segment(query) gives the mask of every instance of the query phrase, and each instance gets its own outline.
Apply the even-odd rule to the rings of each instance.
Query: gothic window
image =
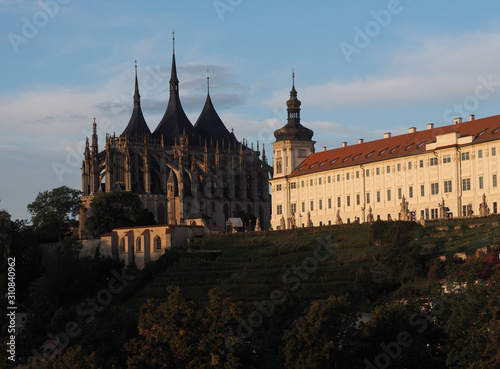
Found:
[[[120,250],[121,252],[125,252],[125,238],[123,237],[120,241]]]
[[[155,245],[155,250],[161,250],[162,246],[161,238],[158,236],[156,236],[155,239],[154,243]]]
[[[141,252],[142,250],[141,238],[139,237],[138,236],[136,243],[136,248],[137,252]]]

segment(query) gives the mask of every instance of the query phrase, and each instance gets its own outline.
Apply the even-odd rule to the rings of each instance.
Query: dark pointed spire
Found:
[[[170,89],[170,94],[174,94],[178,95],[179,91],[179,81],[177,77],[176,63],[175,58],[175,32],[173,32],[173,46],[172,65],[171,70]]]
[[[134,107],[140,105],[140,98],[138,81],[137,70],[137,60],[135,60],[135,84],[134,103]]]
[[[185,132],[189,139],[190,145],[197,145],[200,141],[198,138],[199,135],[187,117],[182,107],[179,96],[179,82],[177,75],[175,56],[175,37],[173,37],[173,49],[171,73],[170,86],[170,95],[169,100],[165,114],[153,133],[156,136],[164,135],[164,145],[174,145],[177,138]]]
[[[140,104],[140,97],[138,80],[137,67],[137,61],[135,61],[135,83],[134,102],[134,106],[132,114],[128,124],[121,136],[129,136],[150,135],[151,132],[144,118]]]

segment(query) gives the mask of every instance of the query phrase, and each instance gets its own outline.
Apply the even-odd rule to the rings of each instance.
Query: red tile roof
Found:
[[[473,136],[472,142],[458,147],[500,139],[500,115],[479,119],[415,132],[358,144],[315,153],[311,155],[300,164],[288,177],[292,177],[335,169],[370,163],[401,157],[426,153],[426,145],[436,141],[436,136],[455,132],[459,132],[460,137]]]

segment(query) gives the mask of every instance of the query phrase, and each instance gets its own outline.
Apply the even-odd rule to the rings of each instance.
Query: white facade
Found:
[[[421,131],[411,128],[408,134],[392,137],[387,133],[384,139],[364,143],[361,139],[358,144],[312,154],[300,161],[288,172],[279,173],[276,169],[276,158],[274,164],[275,173],[271,180],[272,206],[271,224],[273,229],[314,226],[354,222],[364,222],[376,220],[423,220],[450,217],[476,216],[497,213],[500,200],[500,189],[498,185],[498,176],[500,141],[500,116],[474,120],[472,115],[471,120],[463,123],[457,119],[454,125],[437,128],[430,124],[427,130]],[[277,141],[274,145],[275,158],[282,156],[283,143]],[[291,142],[285,148],[292,151],[304,146],[303,142]]]

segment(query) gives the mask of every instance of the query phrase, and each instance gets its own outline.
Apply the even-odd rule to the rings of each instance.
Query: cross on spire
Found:
[[[172,32],[173,38],[173,51],[175,54],[175,31]]]

